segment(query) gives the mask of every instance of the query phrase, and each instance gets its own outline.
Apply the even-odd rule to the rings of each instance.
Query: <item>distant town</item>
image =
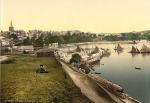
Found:
[[[136,40],[150,40],[150,30],[142,31],[138,32],[132,31],[134,32],[120,33],[96,33],[86,32],[82,32],[78,30],[66,31],[51,31],[33,30],[28,30],[27,32],[23,30],[18,30],[14,28],[12,21],[10,23],[9,30],[7,31],[3,31],[1,30],[0,34],[0,38],[2,46],[14,46],[29,45],[33,45],[33,47],[42,47],[47,46],[52,43],[64,44],[71,43],[89,42],[106,41],[115,41]]]

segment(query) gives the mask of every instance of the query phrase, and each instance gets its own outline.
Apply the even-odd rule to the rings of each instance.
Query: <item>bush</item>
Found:
[[[70,60],[70,64],[73,63],[80,63],[81,61],[81,56],[80,55],[76,53],[77,54],[73,54],[71,59]]]
[[[24,54],[28,54],[30,53],[24,50],[23,53]]]

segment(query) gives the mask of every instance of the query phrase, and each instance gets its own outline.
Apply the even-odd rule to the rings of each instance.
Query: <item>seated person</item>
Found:
[[[42,65],[41,65],[37,68],[36,73],[48,73],[48,72],[44,66]]]

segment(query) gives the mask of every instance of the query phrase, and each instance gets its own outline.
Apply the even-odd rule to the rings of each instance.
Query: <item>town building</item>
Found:
[[[5,38],[4,36],[0,36],[0,40],[1,46],[9,46],[10,44],[9,39]]]

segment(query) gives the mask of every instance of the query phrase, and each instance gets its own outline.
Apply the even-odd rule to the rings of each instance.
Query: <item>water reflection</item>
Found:
[[[119,51],[115,50],[115,53],[119,54],[118,55],[122,53],[123,53],[123,51]]]
[[[150,56],[150,53],[142,53],[141,55],[144,57],[149,56]]]
[[[140,53],[142,54],[138,53],[130,53],[132,56],[133,57],[141,55],[144,59],[144,57],[150,56],[150,53]]]
[[[138,56],[140,54],[138,53],[129,53],[133,56],[132,57]]]

